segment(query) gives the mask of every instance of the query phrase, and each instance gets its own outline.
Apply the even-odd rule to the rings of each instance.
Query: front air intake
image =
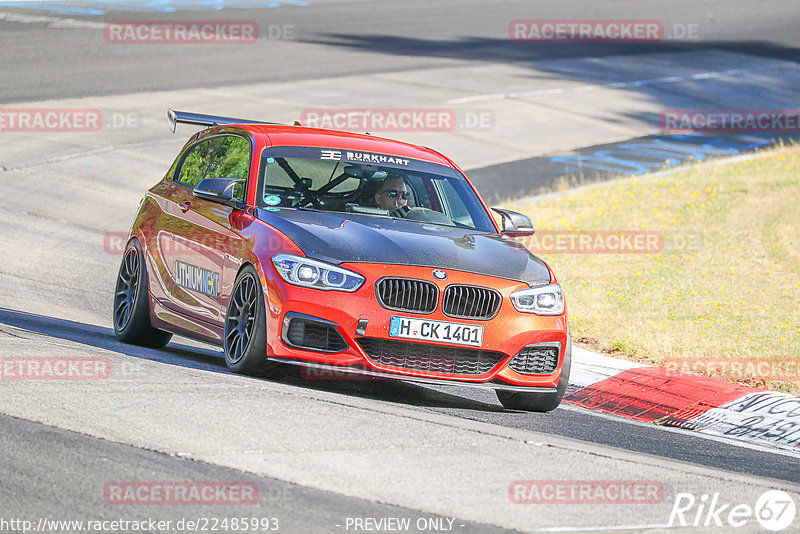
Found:
[[[418,371],[425,373],[443,373],[455,375],[482,375],[490,372],[506,355],[500,352],[481,349],[430,344],[388,339],[363,337],[355,339],[371,360],[376,363],[387,366]]]
[[[561,344],[557,343],[545,343],[526,346],[508,363],[508,366],[515,371],[522,374],[537,375],[548,375],[554,373],[558,366]]]
[[[282,335],[284,342],[291,347],[316,351],[329,352],[337,352],[347,349],[348,345],[333,323],[301,315],[292,316],[287,314],[284,324]]]
[[[442,307],[444,314],[450,317],[469,319],[486,320],[494,318],[498,313],[502,300],[501,294],[495,290],[477,286],[454,284],[448,286],[444,292]]]
[[[383,278],[376,283],[375,290],[379,304],[386,309],[408,312],[427,314],[435,311],[438,301],[438,287],[431,282],[421,280],[401,278]]]

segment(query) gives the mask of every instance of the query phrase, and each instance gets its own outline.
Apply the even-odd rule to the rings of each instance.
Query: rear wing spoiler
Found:
[[[283,125],[279,123],[266,122],[244,119],[240,119],[178,111],[168,109],[167,114],[170,130],[174,134],[178,123],[199,125],[208,127],[220,125],[237,124],[256,124]]]

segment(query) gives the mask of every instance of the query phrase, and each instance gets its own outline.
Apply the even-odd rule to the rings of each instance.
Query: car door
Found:
[[[194,197],[192,191],[203,178],[227,178],[243,180],[234,188],[234,196],[240,200],[245,198],[245,188],[250,169],[251,143],[247,137],[236,135],[218,135],[201,141],[188,149],[176,172],[167,208],[169,215],[165,219],[159,239],[159,247],[169,275],[166,286],[170,307],[182,314],[189,323],[180,325],[204,336],[220,339],[227,303],[240,262],[242,239],[233,222],[235,208]]]

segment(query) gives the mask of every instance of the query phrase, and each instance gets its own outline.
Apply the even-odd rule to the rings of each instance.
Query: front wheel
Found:
[[[249,374],[264,374],[275,370],[280,364],[267,360],[266,339],[266,315],[263,290],[257,272],[250,264],[241,270],[237,277],[226,314],[224,334],[224,353],[227,367],[236,373]]]
[[[149,289],[147,271],[141,246],[138,240],[132,239],[126,248],[120,268],[117,281],[114,300],[113,315],[114,332],[118,339],[126,343],[153,348],[162,348],[171,340],[172,334],[152,327],[150,320]]]
[[[553,410],[559,406],[565,394],[569,381],[569,377],[571,365],[571,337],[568,333],[567,341],[561,375],[555,393],[533,393],[497,390],[496,391],[497,396],[504,408],[523,411],[542,412],[548,412]]]

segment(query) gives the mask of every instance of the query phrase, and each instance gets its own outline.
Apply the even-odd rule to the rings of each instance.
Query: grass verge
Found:
[[[781,147],[746,161],[734,163],[716,162],[695,165],[666,176],[646,176],[619,181],[508,206],[530,216],[538,232],[525,243],[552,266],[565,291],[574,339],[590,348],[630,360],[796,394],[800,392],[800,147]],[[639,239],[640,249],[623,253],[610,253],[621,240]]]

